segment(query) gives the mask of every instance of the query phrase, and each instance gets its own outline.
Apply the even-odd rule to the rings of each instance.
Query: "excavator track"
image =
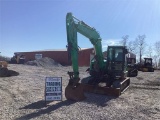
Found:
[[[74,88],[73,85],[69,85],[69,83],[65,89],[65,96],[67,100],[80,101],[85,100],[86,98],[84,94],[86,92],[98,94],[100,94],[112,96],[118,97],[119,96],[127,90],[130,84],[130,78],[126,77],[128,78],[126,78],[122,81],[118,83],[120,85],[117,87],[108,87],[101,85],[97,85],[97,86],[84,83],[78,83]]]

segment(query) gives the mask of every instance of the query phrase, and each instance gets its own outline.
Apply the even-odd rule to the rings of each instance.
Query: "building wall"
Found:
[[[90,58],[91,54],[95,54],[93,53],[94,49],[92,48],[90,49],[86,49],[79,52],[79,56],[78,60],[79,62],[79,66],[89,66],[90,64]]]
[[[26,59],[26,62],[31,60],[35,60],[35,54],[42,54],[42,57],[47,57],[51,58],[57,62],[63,65],[71,65],[71,61],[68,61],[68,52],[66,51],[39,51],[35,52],[15,52],[17,53],[24,54]],[[79,66],[89,66],[90,64],[90,55],[93,54],[93,50],[95,49],[91,48],[88,48],[90,49],[84,49],[79,51],[78,58],[78,62]]]
[[[136,60],[136,55],[133,53],[129,52],[127,55],[128,58],[135,58]]]

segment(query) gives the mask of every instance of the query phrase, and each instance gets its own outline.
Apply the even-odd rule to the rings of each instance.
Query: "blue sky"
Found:
[[[71,11],[75,17],[83,21],[89,25],[95,28],[100,34],[102,41],[103,46],[106,46],[106,42],[109,43],[112,41],[117,41],[122,39],[122,36],[129,35],[129,40],[134,40],[139,35],[146,34],[146,42],[150,45],[155,42],[160,40],[160,0],[0,0],[0,49],[1,55],[9,56],[13,56],[13,52],[31,51],[51,49],[64,49],[67,44],[66,33],[66,14]],[[82,48],[91,48],[92,45],[88,39],[79,34],[78,35],[78,45]]]

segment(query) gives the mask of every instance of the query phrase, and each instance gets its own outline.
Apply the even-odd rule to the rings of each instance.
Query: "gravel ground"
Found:
[[[109,96],[86,93],[87,99],[83,101],[79,102],[75,102],[66,100],[64,94],[64,89],[68,82],[69,77],[67,74],[68,71],[72,71],[72,67],[55,67],[48,69],[40,67],[24,65],[11,65],[10,63],[8,69],[17,71],[20,75],[16,76],[0,78],[0,120],[30,120],[28,119],[35,120],[122,120],[126,119],[129,120],[160,120],[160,71],[156,71],[152,73],[150,72],[139,72],[139,75],[137,77],[131,78],[131,84],[128,90],[118,98],[113,97]],[[57,77],[62,77],[63,83],[63,101],[56,101],[49,103],[46,107],[44,100],[45,77],[50,77],[48,76]],[[82,78],[87,76],[87,73],[85,71],[88,67],[80,67],[80,77]]]

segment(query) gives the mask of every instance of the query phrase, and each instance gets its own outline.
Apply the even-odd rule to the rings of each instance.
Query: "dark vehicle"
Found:
[[[138,70],[136,62],[136,58],[127,58],[127,67],[128,73],[128,77],[136,77],[138,74]]]
[[[25,62],[25,55],[16,53],[14,53],[14,55],[11,59],[10,63],[13,64],[24,64]]]

